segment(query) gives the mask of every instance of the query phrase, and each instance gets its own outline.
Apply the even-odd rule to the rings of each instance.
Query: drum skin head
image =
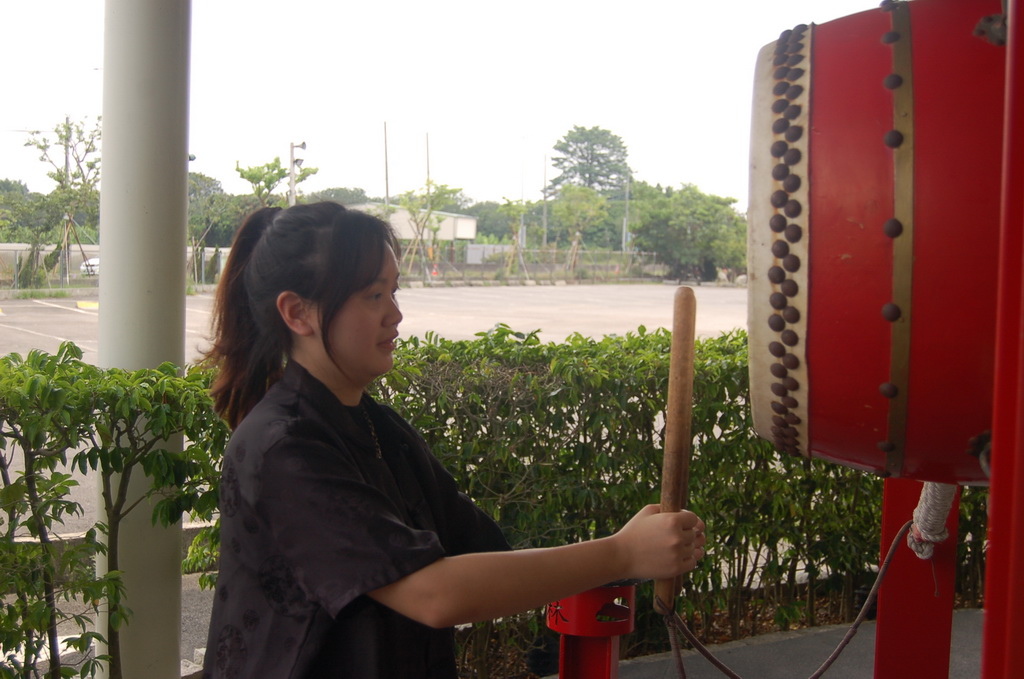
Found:
[[[1000,0],[917,0],[893,3],[823,24],[793,27],[760,51],[756,67],[751,140],[748,269],[751,397],[756,431],[786,453],[824,459],[885,476],[952,483],[988,483],[976,450],[991,427],[1003,114],[1004,48],[975,34],[980,21],[1002,12]]]

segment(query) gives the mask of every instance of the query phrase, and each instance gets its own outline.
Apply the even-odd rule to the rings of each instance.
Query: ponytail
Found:
[[[215,409],[233,429],[260,399],[270,384],[278,378],[282,370],[283,352],[275,356],[255,356],[260,335],[246,284],[246,271],[257,245],[282,208],[262,208],[249,216],[236,233],[215,298],[213,318],[214,345],[205,358],[218,370],[211,389]]]

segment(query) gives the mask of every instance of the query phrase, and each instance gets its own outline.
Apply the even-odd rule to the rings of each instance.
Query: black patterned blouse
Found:
[[[453,630],[428,628],[375,602],[365,594],[393,582],[447,555],[509,549],[498,527],[463,494],[411,426],[391,410],[364,396],[361,407],[344,407],[327,388],[296,363],[289,364],[284,375],[236,429],[224,458],[221,487],[221,556],[203,676],[215,679],[310,679],[314,678],[375,679],[455,678]],[[379,459],[366,415],[371,416],[383,456]]]

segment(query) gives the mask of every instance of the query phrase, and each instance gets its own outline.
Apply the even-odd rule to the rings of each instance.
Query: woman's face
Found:
[[[403,317],[396,298],[399,276],[397,259],[392,249],[387,246],[380,272],[376,280],[367,287],[352,294],[330,322],[330,356],[324,354],[313,359],[310,366],[303,360],[299,360],[311,373],[323,382],[347,405],[357,404],[364,390],[374,379],[387,372],[393,367],[393,353],[398,332],[397,328]],[[318,332],[317,340],[322,342]]]

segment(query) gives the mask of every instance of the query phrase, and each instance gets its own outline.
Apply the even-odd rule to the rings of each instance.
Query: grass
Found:
[[[33,299],[56,298],[66,298],[71,295],[65,290],[35,290],[27,290],[17,293],[16,299]]]

